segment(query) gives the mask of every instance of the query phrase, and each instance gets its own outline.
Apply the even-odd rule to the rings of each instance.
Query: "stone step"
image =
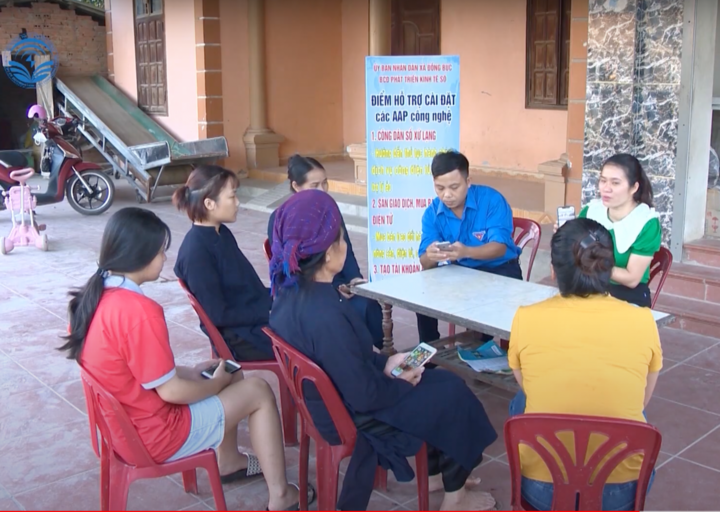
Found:
[[[662,293],[667,293],[683,297],[720,304],[720,268],[701,265],[675,262],[672,266],[669,275],[665,282]]]
[[[668,325],[682,330],[716,338],[720,338],[720,304],[703,301],[671,294],[667,293],[663,290],[656,305],[656,310],[672,314],[676,317],[674,322]]]
[[[696,241],[684,244],[683,250],[684,254],[683,262],[712,267],[720,267],[720,239],[704,238]]]

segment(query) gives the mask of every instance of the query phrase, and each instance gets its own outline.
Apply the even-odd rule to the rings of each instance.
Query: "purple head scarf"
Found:
[[[293,194],[277,211],[273,228],[272,257],[270,263],[270,275],[274,291],[280,277],[284,276],[282,286],[287,287],[296,284],[300,261],[325,251],[337,240],[342,221],[339,209],[334,199],[328,194],[320,190],[310,189]]]

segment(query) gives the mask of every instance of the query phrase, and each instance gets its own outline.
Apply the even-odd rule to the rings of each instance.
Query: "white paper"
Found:
[[[11,61],[12,61],[12,55],[10,51],[2,51],[2,63],[3,67],[7,67],[9,66]]]

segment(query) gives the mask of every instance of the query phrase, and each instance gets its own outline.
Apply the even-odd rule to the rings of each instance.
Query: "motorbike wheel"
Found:
[[[77,175],[73,175],[66,185],[66,197],[71,207],[79,213],[85,215],[100,215],[109,209],[113,203],[115,191],[114,183],[107,174],[99,170],[89,170],[81,173],[82,177],[88,184],[92,190],[91,192],[87,191],[83,183],[79,180]]]

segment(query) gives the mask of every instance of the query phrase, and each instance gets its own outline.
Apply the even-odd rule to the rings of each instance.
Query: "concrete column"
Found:
[[[369,9],[368,26],[368,54],[374,56],[391,55],[391,0],[369,0],[368,5]],[[348,154],[354,163],[355,175],[355,183],[361,185],[366,183],[367,169],[367,146],[366,142],[362,142],[348,145],[347,150]]]
[[[279,166],[279,145],[285,138],[273,132],[267,125],[267,110],[265,68],[265,33],[264,0],[249,0],[248,5],[249,70],[250,108],[250,125],[243,138],[246,147],[247,163],[250,169],[266,168]]]
[[[369,0],[369,55],[374,56],[391,55],[391,0]]]

